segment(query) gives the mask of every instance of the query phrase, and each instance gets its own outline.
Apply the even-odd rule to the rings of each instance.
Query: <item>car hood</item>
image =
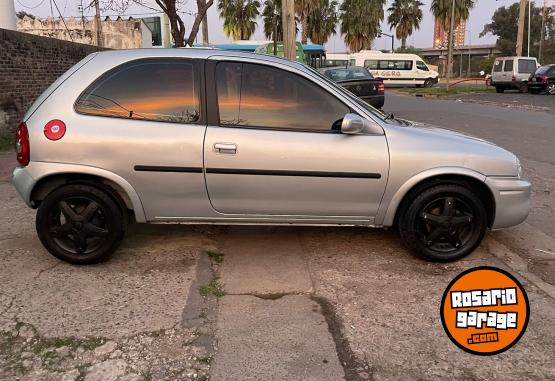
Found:
[[[426,123],[411,122],[404,126],[394,126],[386,129],[386,134],[390,148],[390,155],[394,158],[398,157],[411,158],[411,164],[422,169],[432,167],[447,167],[454,166],[467,168],[487,176],[517,176],[518,160],[514,154],[486,140]]]

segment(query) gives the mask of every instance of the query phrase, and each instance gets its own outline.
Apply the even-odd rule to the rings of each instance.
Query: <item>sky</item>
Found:
[[[477,0],[475,6],[471,11],[469,19],[467,23],[466,44],[486,44],[495,43],[496,38],[490,34],[481,38],[479,37],[484,25],[490,22],[495,9],[501,6],[509,6],[518,0]],[[22,10],[40,17],[51,16],[51,2],[55,2],[64,17],[79,17],[78,5],[82,3],[86,6],[92,0],[14,0],[16,11]],[[428,48],[432,46],[433,34],[433,17],[429,9],[431,0],[420,0],[424,3],[423,10],[423,17],[420,28],[407,41],[407,45],[412,45],[421,48]],[[222,43],[231,41],[223,32],[222,22],[219,18],[217,10],[216,0],[208,12],[209,35],[210,43]],[[158,9],[154,0],[143,0],[144,6],[135,5],[128,8],[125,15],[136,17],[147,16],[153,12],[152,8]],[[189,14],[196,12],[196,0],[181,0],[182,4],[180,10],[187,28],[193,24],[193,17]],[[337,33],[330,38],[326,46],[326,52],[343,52],[347,51],[341,35]],[[390,49],[392,39],[385,37],[375,39],[373,49]],[[265,40],[262,19],[257,19],[257,29],[251,40]],[[385,33],[392,34],[386,22],[387,16],[387,11],[381,28]],[[117,13],[111,10],[102,11],[102,16],[117,16]],[[85,10],[85,16],[91,16],[95,13],[93,8],[89,8]],[[542,6],[543,0],[535,0],[536,6]],[[56,8],[53,7],[54,16],[58,16]],[[202,41],[201,32],[199,32],[198,41]],[[396,40],[395,47],[400,46],[400,41]],[[392,1],[387,0],[386,10]],[[549,0],[547,4],[552,5],[554,0]],[[188,35],[188,28],[185,35]],[[340,29],[338,24],[337,31]]]

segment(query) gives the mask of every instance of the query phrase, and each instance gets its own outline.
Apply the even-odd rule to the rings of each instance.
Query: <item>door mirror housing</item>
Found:
[[[383,135],[383,131],[381,127],[374,123],[356,114],[352,113],[347,113],[344,117],[341,124],[341,133],[346,134],[361,134],[363,133],[377,135]]]

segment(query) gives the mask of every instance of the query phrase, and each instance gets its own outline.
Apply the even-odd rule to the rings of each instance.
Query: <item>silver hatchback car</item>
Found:
[[[528,215],[531,184],[522,179],[520,162],[513,154],[486,141],[426,125],[420,125],[386,115],[305,65],[271,56],[204,49],[111,50],[87,56],[51,85],[29,109],[17,131],[17,157],[20,165],[13,172],[13,184],[30,208],[37,208],[36,227],[41,242],[54,256],[69,262],[83,264],[102,260],[119,247],[129,221],[141,223],[345,225],[384,227],[397,226],[402,240],[413,252],[431,261],[453,261],[470,253],[479,245],[487,229],[503,228],[521,223]]]

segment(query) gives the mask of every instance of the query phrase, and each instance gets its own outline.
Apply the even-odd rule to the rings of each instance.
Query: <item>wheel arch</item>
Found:
[[[145,215],[141,201],[138,195],[134,189],[127,181],[115,174],[101,169],[71,165],[70,168],[65,168],[61,170],[57,168],[51,171],[45,171],[41,167],[41,177],[34,176],[35,182],[29,194],[29,201],[32,207],[36,208],[40,203],[49,193],[63,185],[68,184],[86,184],[94,186],[107,192],[121,207],[132,211],[137,222],[146,222]]]
[[[485,176],[474,171],[463,168],[457,168],[456,171],[452,171],[430,170],[415,176],[403,184],[391,199],[384,217],[383,222],[383,226],[391,226],[396,224],[399,217],[403,210],[414,198],[419,193],[431,187],[441,184],[454,184],[464,186],[477,193],[478,197],[482,200],[486,209],[488,221],[488,227],[492,227],[495,217],[495,210],[496,206],[494,196],[491,190],[485,182]]]

